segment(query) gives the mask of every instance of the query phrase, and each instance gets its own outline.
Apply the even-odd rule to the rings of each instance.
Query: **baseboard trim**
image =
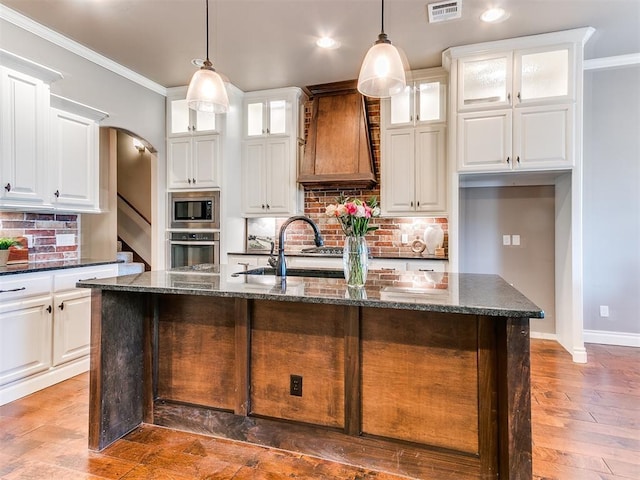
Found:
[[[0,406],[36,392],[89,370],[90,361],[88,357],[65,365],[52,368],[44,372],[19,380],[0,388]]]
[[[557,335],[554,333],[541,332],[531,331],[530,334],[530,338],[537,339],[552,340],[557,341]]]
[[[640,334],[634,333],[593,330],[584,330],[584,343],[593,343],[610,345],[623,346],[636,347],[640,348]]]

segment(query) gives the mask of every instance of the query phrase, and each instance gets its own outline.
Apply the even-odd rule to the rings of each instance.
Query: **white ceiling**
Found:
[[[364,55],[380,31],[380,0],[210,0],[210,56],[218,71],[227,76],[233,84],[246,91],[287,86],[304,86],[356,78]],[[640,52],[640,0],[462,0],[462,19],[436,24],[428,24],[426,4],[433,0],[386,0],[385,5],[385,30],[392,42],[403,49],[413,70],[441,65],[441,52],[448,47],[587,26],[596,27],[596,32],[586,45],[585,57],[589,59]],[[191,59],[205,57],[205,0],[0,0],[5,5],[166,87],[186,85],[196,68],[190,64]],[[486,24],[479,21],[480,14],[486,7],[500,5],[511,13],[509,19],[499,24]],[[315,46],[316,38],[329,34],[341,43],[341,49],[321,50]]]

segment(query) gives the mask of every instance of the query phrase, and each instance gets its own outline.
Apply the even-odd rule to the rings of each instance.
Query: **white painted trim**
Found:
[[[636,333],[617,332],[594,330],[584,330],[584,339],[585,343],[593,343],[611,345],[635,347],[640,348],[640,334]]]
[[[636,65],[640,64],[640,53],[622,55],[597,58],[586,60],[584,62],[584,71],[613,68]]]
[[[557,341],[558,339],[556,334],[555,333],[551,333],[541,332],[531,331],[530,334],[530,338],[535,339],[552,340]]]
[[[89,356],[87,356],[79,361],[52,368],[44,372],[15,382],[7,385],[0,389],[0,406],[36,392],[60,382],[85,372],[89,370],[90,363]]]
[[[4,5],[0,5],[0,18],[73,53],[111,71],[127,79],[159,94],[165,96],[167,95],[166,88],[141,75],[86,47],[63,35],[48,28],[9,8]]]

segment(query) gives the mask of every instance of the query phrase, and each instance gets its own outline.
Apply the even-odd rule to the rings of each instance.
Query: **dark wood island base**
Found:
[[[117,288],[85,282],[92,289],[92,346],[91,355],[89,449],[101,450],[144,422],[304,453],[336,461],[420,479],[532,479],[531,452],[529,342],[529,318],[521,315],[461,313],[376,305],[366,302],[316,302],[256,295],[208,294]]]

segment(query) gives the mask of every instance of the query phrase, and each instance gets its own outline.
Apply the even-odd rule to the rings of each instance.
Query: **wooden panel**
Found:
[[[499,436],[501,448],[500,457],[500,477],[505,479],[530,480],[532,475],[531,396],[529,319],[513,318],[503,319],[498,326],[497,333],[498,357],[498,404]]]
[[[362,417],[364,433],[399,439],[452,449],[473,454],[478,454],[478,399],[477,324],[462,315],[442,314],[384,309],[363,309],[362,324]]]
[[[218,408],[233,410],[235,405],[235,300],[182,295],[162,295],[159,300],[159,333],[158,360],[159,366],[158,397]]]
[[[479,396],[479,450],[482,473],[489,478],[498,474],[499,465],[498,460],[499,449],[498,445],[497,386],[496,322],[502,322],[501,318],[480,316],[478,320],[478,374]]]
[[[345,311],[345,328],[346,332],[345,341],[345,432],[351,435],[359,435],[361,432],[361,401],[360,368],[360,315],[358,307],[344,307]]]
[[[252,310],[251,357],[251,414],[335,427],[344,427],[344,308],[336,305],[320,305],[279,302],[255,301]],[[301,397],[290,395],[290,374],[303,376],[303,393]]]
[[[250,407],[249,387],[250,343],[250,331],[249,304],[248,300],[244,299],[235,299],[235,376],[236,396],[234,412],[239,415],[248,415]]]

